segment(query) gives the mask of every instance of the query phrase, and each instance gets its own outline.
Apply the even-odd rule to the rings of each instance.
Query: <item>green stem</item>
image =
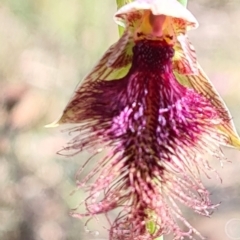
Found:
[[[118,9],[128,3],[132,2],[132,0],[117,0],[117,7]]]
[[[178,0],[183,6],[187,7],[188,0]]]

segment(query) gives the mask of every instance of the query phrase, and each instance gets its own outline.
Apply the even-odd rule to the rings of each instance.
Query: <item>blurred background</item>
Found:
[[[83,193],[79,191],[72,195],[70,194],[75,188],[74,176],[78,168],[88,156],[84,154],[73,157],[64,157],[56,154],[67,142],[71,138],[61,131],[65,127],[54,129],[47,129],[43,126],[52,122],[58,118],[74,90],[76,85],[91,68],[107,48],[111,44],[118,39],[117,27],[112,19],[116,6],[114,0],[0,0],[0,240],[100,240],[107,239],[106,231],[100,227],[99,222],[92,226],[93,231],[99,231],[99,235],[88,233],[84,230],[84,222],[69,216],[70,209],[75,207],[80,202]],[[239,133],[240,130],[240,0],[224,0],[211,1],[203,0],[189,0],[189,8],[200,22],[200,28],[190,33],[190,39],[194,43],[200,62],[228,106],[234,118]],[[223,180],[222,184],[213,174],[211,179],[206,182],[214,203],[223,202],[210,219],[194,215],[189,215],[188,219],[196,227],[210,240],[219,240],[240,239],[240,152],[230,149],[222,149],[231,163],[226,163],[222,169],[217,161],[213,162]]]

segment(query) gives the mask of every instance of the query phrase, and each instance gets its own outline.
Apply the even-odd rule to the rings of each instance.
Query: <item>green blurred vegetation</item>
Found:
[[[118,39],[118,30],[112,19],[116,6],[116,0],[0,0],[0,191],[0,240],[94,240],[107,239],[106,231],[101,226],[103,221],[92,223],[93,234],[87,233],[84,229],[84,221],[71,218],[69,214],[70,208],[74,208],[83,198],[83,191],[77,191],[73,196],[69,195],[75,188],[74,176],[78,168],[87,159],[88,153],[68,158],[55,154],[72,138],[60,130],[65,126],[58,129],[45,129],[44,125],[54,121],[60,114],[78,83],[93,66],[110,44]],[[211,2],[202,0],[189,1],[189,8],[196,15],[200,22],[200,29],[189,34],[196,48],[200,62],[225,100],[232,113],[238,129],[240,129],[239,61],[240,3],[236,1]],[[215,203],[221,201],[223,202],[218,211],[213,215],[212,219],[208,219],[189,214],[190,221],[200,230],[212,240],[227,239],[224,230],[226,223],[233,218],[240,218],[239,178],[240,164],[240,155],[237,151],[225,149],[226,155],[233,164],[225,164],[224,169],[220,169],[218,161],[213,161],[223,179],[223,185],[213,176],[212,180],[207,181]],[[99,231],[99,235],[95,236],[94,231]],[[213,227],[219,231],[212,231]]]

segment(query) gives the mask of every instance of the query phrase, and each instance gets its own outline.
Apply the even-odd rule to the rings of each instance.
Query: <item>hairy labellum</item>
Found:
[[[117,21],[126,23],[126,31],[120,40],[110,48],[94,69],[85,79],[67,106],[59,123],[78,123],[73,131],[79,133],[69,144],[65,149],[80,152],[87,149],[94,149],[95,155],[106,148],[108,154],[98,161],[97,165],[83,179],[77,180],[78,187],[85,187],[89,195],[83,202],[86,207],[86,213],[72,213],[77,217],[88,216],[92,218],[104,213],[109,221],[109,240],[152,240],[164,234],[172,234],[174,239],[197,238],[204,239],[202,235],[185,219],[178,205],[183,204],[197,213],[208,216],[217,205],[211,203],[208,192],[201,183],[200,172],[207,173],[207,169],[213,171],[203,155],[210,154],[221,159],[220,145],[240,146],[239,138],[232,123],[230,114],[196,61],[195,53],[185,34],[187,29],[192,28],[197,25],[192,15],[187,10],[181,11],[180,5],[175,6],[176,0],[137,0],[121,8],[116,15]],[[108,214],[113,210],[118,210],[118,215],[114,220],[110,220]],[[164,4],[174,6],[172,14]]]
[[[195,233],[200,235],[183,217],[176,203],[181,202],[197,212],[207,216],[215,206],[211,204],[208,193],[200,182],[198,173],[199,169],[210,168],[207,162],[197,155],[205,152],[214,153],[218,146],[215,142],[226,142],[225,136],[215,131],[215,125],[221,123],[217,110],[213,108],[207,99],[193,90],[187,88],[178,83],[173,73],[172,65],[173,49],[164,42],[154,41],[140,41],[133,47],[133,64],[127,75],[123,78],[113,81],[100,80],[85,86],[85,90],[79,94],[78,100],[85,103],[85,110],[78,117],[82,122],[82,126],[78,129],[81,133],[69,147],[76,150],[89,147],[101,142],[105,145],[110,147],[110,152],[108,156],[102,159],[93,173],[99,172],[98,179],[89,188],[89,197],[86,202],[88,216],[94,216],[100,213],[106,213],[120,206],[123,208],[120,214],[111,225],[110,232],[110,239],[153,239],[163,234],[174,233],[176,239]],[[185,233],[178,227],[176,219],[181,219],[188,229]],[[150,233],[146,226],[153,221],[156,226],[155,232]],[[81,186],[85,185],[92,176],[91,172],[86,178],[81,181]],[[98,198],[102,192],[105,196],[98,202]]]

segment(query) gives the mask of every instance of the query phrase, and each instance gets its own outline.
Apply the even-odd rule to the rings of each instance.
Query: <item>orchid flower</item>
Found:
[[[72,150],[76,153],[86,150],[94,151],[94,156],[100,153],[104,155],[95,165],[93,169],[82,179],[78,177],[77,182],[78,186],[86,189],[88,196],[83,202],[87,208],[85,213],[74,212],[73,216],[81,218],[86,216],[94,218],[101,214],[105,214],[109,222],[109,240],[151,240],[166,234],[172,234],[174,240],[187,238],[205,239],[185,218],[178,204],[183,204],[197,213],[207,216],[219,205],[211,203],[208,192],[203,185],[200,178],[202,173],[206,174],[213,170],[206,158],[206,154],[210,154],[222,161],[221,145],[225,145],[240,148],[240,140],[233,123],[232,118],[223,101],[216,91],[197,61],[195,50],[187,36],[187,31],[198,28],[198,22],[190,12],[176,0],[136,0],[125,5],[118,9],[114,18],[117,23],[125,29],[121,38],[111,46],[90,73],[80,83],[57,124],[71,123],[76,126],[72,129],[77,135],[64,150]],[[113,220],[109,218],[109,213],[117,208],[118,214]],[[91,157],[87,162],[91,162]]]

